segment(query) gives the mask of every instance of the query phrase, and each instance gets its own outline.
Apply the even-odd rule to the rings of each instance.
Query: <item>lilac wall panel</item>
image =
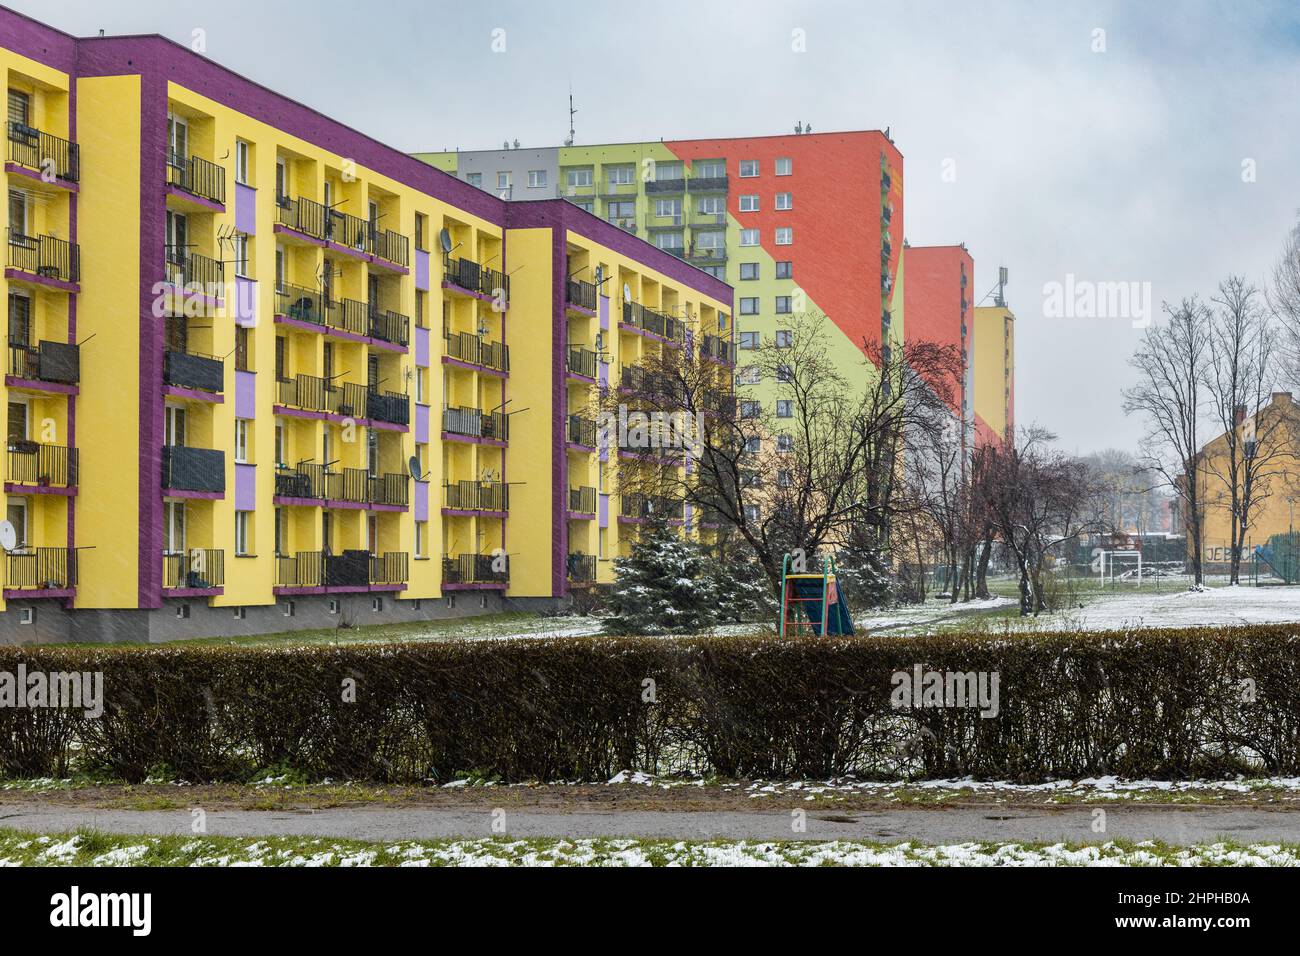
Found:
[[[429,442],[430,419],[430,410],[428,405],[416,404],[415,408],[416,412],[415,417],[414,440],[420,443],[425,443]]]
[[[414,495],[414,521],[427,521],[429,510],[429,481],[416,481]]]
[[[609,515],[609,494],[600,494],[598,508],[598,527],[603,528],[608,527]]]
[[[415,249],[414,272],[415,286],[417,290],[428,291],[430,287],[430,255],[427,251]]]
[[[609,363],[601,361],[598,367],[598,380],[599,384],[603,389],[609,386]]]
[[[430,329],[417,327],[414,329],[415,365],[422,367],[430,367]]]
[[[235,276],[235,297],[234,312],[236,323],[241,326],[250,328],[256,326],[257,318],[258,287],[257,281],[243,277]]]
[[[248,511],[255,510],[256,502],[256,467],[253,465],[236,463],[235,468],[235,510]]]
[[[610,297],[601,295],[599,298],[598,310],[599,314],[600,327],[602,331],[608,331],[610,319]]]
[[[249,186],[239,183],[235,183],[235,227],[238,231],[251,235],[256,234],[256,190]]]
[[[235,414],[237,418],[251,419],[255,417],[255,399],[256,373],[236,370],[235,375]]]

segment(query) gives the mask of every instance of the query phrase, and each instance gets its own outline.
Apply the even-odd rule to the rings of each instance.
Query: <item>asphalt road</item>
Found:
[[[1110,839],[1159,840],[1169,844],[1206,843],[1225,838],[1242,843],[1300,842],[1300,811],[1220,808],[1099,808],[1084,806],[1053,810],[999,810],[995,808],[903,809],[880,812],[808,810],[801,831],[790,812],[684,811],[584,811],[571,813],[513,809],[494,812],[490,809],[366,807],[292,811],[214,810],[205,814],[208,835],[241,836],[315,836],[379,841],[503,836],[588,838],[633,837],[697,840],[853,839],[887,842],[912,841],[931,844],[988,841],[1103,842]],[[86,809],[15,803],[0,807],[0,826],[50,833],[89,827],[115,833],[184,835],[191,834],[192,812]],[[1095,816],[1096,809],[1105,809],[1104,822]]]

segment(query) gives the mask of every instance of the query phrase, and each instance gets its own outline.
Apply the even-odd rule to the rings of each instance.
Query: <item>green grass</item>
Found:
[[[693,841],[626,839],[492,839],[371,842],[307,837],[148,836],[111,834],[89,829],[42,835],[0,828],[0,866],[225,866],[241,863],[267,866],[532,865],[559,866],[707,866],[753,864],[781,866],[892,865],[987,865],[1026,864],[1076,866],[1105,862],[1142,866],[1186,865],[1221,866],[1242,864],[1292,866],[1300,862],[1300,845],[1219,843],[1182,847],[1153,842],[1110,841],[1093,844],[1005,843],[984,842],[934,846],[912,843],[891,844],[863,841]]]

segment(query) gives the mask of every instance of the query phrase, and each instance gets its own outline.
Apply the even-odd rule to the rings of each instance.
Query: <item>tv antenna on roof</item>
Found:
[[[574,106],[572,88],[570,88],[569,95],[569,132],[568,137],[565,141],[565,146],[570,147],[574,145],[575,140],[574,117],[577,111]]]

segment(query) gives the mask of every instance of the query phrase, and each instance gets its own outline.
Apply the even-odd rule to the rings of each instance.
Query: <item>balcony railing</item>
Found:
[[[78,582],[78,555],[76,550],[64,547],[36,547],[8,553],[6,557],[6,574],[5,587],[15,589],[61,590],[75,587]]]
[[[735,364],[736,358],[736,352],[734,343],[713,335],[706,335],[701,338],[699,350],[701,357],[729,364]]]
[[[216,357],[187,352],[167,351],[165,355],[164,372],[164,382],[172,386],[216,393],[222,392],[224,388],[224,366],[222,361]]]
[[[78,484],[78,450],[74,447],[40,443],[32,441],[10,439],[8,447],[8,463],[7,480],[21,484],[72,488]]]
[[[371,307],[368,314],[368,335],[372,338],[377,339],[401,346],[407,346],[410,338],[410,318],[398,312]]]
[[[340,587],[363,588],[373,584],[403,584],[408,578],[407,554],[403,552],[387,552],[376,555],[364,550],[349,550],[338,554],[319,551],[304,551],[276,555],[275,585],[281,587]]]
[[[595,555],[577,554],[569,554],[566,558],[566,573],[569,581],[577,583],[591,583],[596,581],[597,558]]]
[[[620,516],[639,519],[660,518],[681,520],[684,513],[684,506],[682,501],[662,496],[639,494],[625,494],[620,496]]]
[[[499,441],[507,441],[509,419],[507,415],[501,412],[484,412],[477,408],[457,406],[443,408],[443,431],[452,434],[489,439]]]
[[[179,552],[163,551],[163,589],[211,589],[224,587],[224,551],[220,549],[196,549]]]
[[[650,390],[651,380],[649,371],[641,366],[632,365],[620,367],[620,386],[628,391],[645,392]]]
[[[331,237],[330,212],[324,205],[302,197],[289,198],[285,195],[277,198],[277,223],[288,228],[320,240],[327,240]]]
[[[567,284],[567,300],[569,304],[594,312],[597,307],[597,293],[595,284],[580,280],[568,279]]]
[[[444,557],[442,582],[446,584],[505,583],[509,582],[509,557],[504,555],[462,554]]]
[[[568,511],[586,514],[596,514],[597,494],[594,487],[583,486],[569,489]]]
[[[405,552],[386,552],[382,554],[370,556],[370,584],[375,585],[394,585],[407,583],[409,575],[409,555]]]
[[[275,291],[275,313],[298,321],[318,325],[328,325],[330,314],[338,304],[330,300],[321,291],[293,285],[285,285]]]
[[[487,341],[481,337],[468,333],[444,333],[445,354],[449,357],[460,361],[501,371],[509,371],[509,348],[504,343]]]
[[[366,392],[365,415],[368,419],[400,425],[410,425],[410,400],[408,394],[369,388]]]
[[[724,192],[728,190],[729,181],[727,175],[722,176],[702,177],[695,177],[688,180],[687,185],[688,190],[693,193],[712,192]]]
[[[322,500],[326,497],[327,477],[328,473],[323,465],[309,462],[300,462],[295,466],[282,464],[277,467],[274,478],[274,495],[281,497]]]
[[[623,323],[670,340],[679,341],[684,339],[685,329],[681,320],[634,302],[624,302],[623,307]]]
[[[452,510],[504,512],[508,510],[508,485],[501,482],[467,481],[460,481],[444,485],[446,507]]]
[[[8,248],[8,266],[41,277],[71,283],[80,282],[79,261],[79,245],[47,235],[39,236],[30,236],[9,228],[7,232]]]
[[[464,290],[494,298],[501,298],[508,302],[510,296],[509,277],[498,271],[487,267],[468,259],[448,256],[444,256],[444,280]]]
[[[18,122],[10,121],[8,125],[9,161],[33,170],[44,172],[47,168],[58,178],[74,182],[79,180],[79,146],[69,141]]]
[[[36,346],[18,344],[9,346],[9,373],[15,377],[32,381],[43,381],[61,384],[76,384],[79,380],[79,346],[69,343],[42,341]]]
[[[683,177],[670,179],[652,180],[645,183],[645,189],[647,193],[681,193],[686,191],[686,181]]]
[[[597,443],[597,425],[595,421],[576,415],[569,415],[567,436],[570,443],[594,449]]]
[[[173,153],[168,158],[167,183],[196,196],[224,205],[226,194],[226,172],[224,167],[196,156],[187,157]]]
[[[190,252],[185,246],[167,245],[166,250],[167,277],[169,281],[190,291],[197,291],[220,299],[224,286],[224,263],[201,254]]]
[[[406,394],[370,389],[356,383],[347,383],[301,373],[292,377],[278,380],[278,404],[313,411],[327,412],[347,417],[367,418],[402,425],[409,424],[409,398]]]
[[[570,373],[592,379],[596,379],[598,357],[596,352],[578,347],[570,347],[567,352],[567,369]]]
[[[162,447],[162,487],[167,490],[186,491],[204,493],[225,493],[225,456],[222,450],[173,445]]]

